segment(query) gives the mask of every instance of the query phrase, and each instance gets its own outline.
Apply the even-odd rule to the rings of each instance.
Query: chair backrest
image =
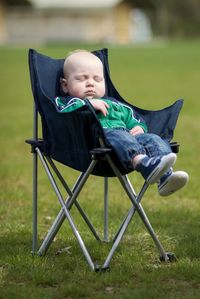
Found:
[[[89,151],[93,148],[99,146],[99,137],[104,138],[103,131],[97,119],[88,105],[79,110],[70,113],[62,114],[58,113],[55,108],[52,101],[56,96],[60,95],[60,87],[59,80],[63,75],[63,67],[64,59],[55,59],[42,54],[30,48],[29,53],[29,62],[31,82],[32,89],[36,106],[39,112],[41,117],[44,145],[44,150],[45,154],[50,156],[54,159],[64,164],[81,171],[85,171],[90,163],[91,159]],[[146,121],[149,131],[155,133],[168,140],[172,139],[174,130],[183,101],[179,100],[170,106],[158,111],[151,111],[142,109],[134,106],[127,102],[121,97],[111,80],[109,72],[108,53],[107,49],[103,49],[92,52],[100,58],[104,66],[104,71],[106,86],[106,95],[112,97],[133,107],[140,118],[142,118]],[[94,170],[94,175],[111,176],[114,174],[106,162],[102,161]],[[126,170],[121,169],[122,173],[126,173]]]
[[[63,114],[57,112],[53,103],[53,99],[60,94],[59,78],[63,75],[62,71],[64,59],[55,59],[39,53],[31,48],[29,51],[29,64],[32,90],[36,107],[41,117],[43,141],[43,146],[44,154],[64,164],[80,171],[86,171],[91,160],[90,150],[100,146],[99,141],[99,137],[104,138],[103,131],[96,117],[88,105],[74,112]],[[107,162],[103,161],[98,163],[93,172],[93,174],[103,176],[114,176],[113,172]],[[101,58],[105,67],[106,64],[107,55],[106,57],[107,49],[102,49],[104,50],[97,51],[97,55]],[[107,68],[104,73],[107,74],[108,70]]]

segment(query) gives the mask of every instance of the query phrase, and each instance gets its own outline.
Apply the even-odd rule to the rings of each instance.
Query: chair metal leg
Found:
[[[79,177],[71,191],[57,168],[51,159],[47,158],[48,161],[52,168],[55,172],[60,181],[69,195],[65,203],[65,208],[63,208],[63,200],[59,190],[49,168],[45,158],[41,152],[39,148],[36,148],[36,152],[39,156],[42,164],[44,168],[56,194],[61,202],[62,208],[56,218],[51,228],[42,243],[38,251],[38,255],[44,255],[48,249],[54,238],[61,226],[66,217],[66,208],[68,212],[67,218],[74,232],[85,255],[87,260],[91,267],[91,261],[86,251],[85,246],[77,230],[72,222],[69,212],[73,204],[75,205],[96,239],[99,241],[100,239],[95,229],[80,206],[76,199],[92,170],[97,162],[96,161],[92,161],[91,165],[86,173],[82,173]]]
[[[49,247],[53,241],[62,224],[66,217],[65,216],[63,209],[61,209],[53,223],[53,224],[48,232],[41,245],[38,251],[38,255],[43,256],[47,251]]]
[[[38,151],[39,156],[43,166],[46,172],[52,186],[61,205],[64,211],[66,217],[72,229],[75,236],[84,255],[88,263],[92,270],[96,270],[96,267],[92,260],[86,247],[74,223],[67,207],[66,206],[64,201],[55,181],[47,164],[45,160],[40,151]],[[81,190],[88,178],[91,173],[97,162],[97,161],[93,160],[87,170],[82,177],[82,179],[80,182],[78,187],[77,187],[69,201],[69,207],[71,207],[79,194]]]
[[[107,242],[108,242],[108,177],[104,177],[104,241]]]
[[[126,220],[127,217],[130,217],[128,216],[132,209],[130,209],[128,213],[125,217],[120,226],[118,230],[113,238],[113,241],[114,243],[123,225]],[[130,183],[133,195],[135,196],[135,199],[137,197],[135,191],[132,186],[131,183]],[[127,175],[123,176],[130,182]]]
[[[74,204],[78,210],[80,214],[84,220],[85,222],[88,226],[90,230],[93,234],[97,241],[100,241],[101,240],[94,227],[83,210],[79,204],[77,200],[75,200]]]
[[[32,250],[32,254],[35,254],[37,250],[37,234],[38,236],[37,227],[37,214],[38,206],[37,208],[38,202],[38,156],[36,151],[34,149],[33,152],[33,191],[32,189],[33,195],[32,203],[33,207],[33,227]],[[33,139],[36,140],[38,139],[38,113],[37,108],[35,103],[34,101],[33,108]]]
[[[118,247],[119,244],[122,238],[123,237],[126,230],[135,212],[135,208],[133,207],[132,207],[123,223],[123,224],[118,232],[118,235],[117,235],[110,251],[102,267],[102,269],[106,269],[109,268],[110,263],[115,252]]]
[[[58,178],[67,192],[69,196],[72,196],[72,192],[68,185],[64,179],[56,166],[50,157],[48,157],[46,158],[49,163],[56,174]]]
[[[38,253],[40,255],[44,255],[47,251],[52,242],[59,230],[63,222],[66,218],[63,208],[61,208],[61,209],[53,223],[51,227],[39,248]],[[71,202],[71,198],[74,193],[78,187],[84,176],[84,173],[81,173],[74,185],[72,189],[70,191],[65,188],[65,182],[61,175],[57,169],[56,173],[61,182],[68,193],[69,194],[70,194],[66,200],[65,205],[69,211],[72,205]],[[77,200],[74,200],[74,205],[76,206],[82,217],[85,221],[96,239],[96,240],[100,241],[100,238],[97,233],[95,229],[82,209],[79,204]],[[56,168],[52,160],[52,163],[50,163],[51,166],[54,165],[53,169]],[[41,154],[41,156],[44,164],[45,163],[46,163],[44,159]]]
[[[115,236],[114,240],[113,245],[103,265],[102,269],[107,269],[109,266],[113,256],[128,227],[128,226],[132,219],[137,209],[135,205],[133,205],[131,209],[129,211],[127,215],[123,221],[120,227],[120,228]],[[132,186],[130,186],[130,188],[128,192],[130,191],[129,197],[131,196],[132,200],[137,203],[137,201],[139,202],[143,196],[147,188],[147,185],[146,187],[145,183],[138,197],[135,196],[135,194],[130,192],[131,189]],[[121,176],[120,180],[121,184],[123,181],[123,185],[124,191],[127,187],[127,184],[129,184],[129,182],[125,177]]]
[[[127,178],[127,177],[122,176],[118,169],[114,164],[109,156],[107,156],[107,158],[112,168],[119,180],[131,201],[133,205],[127,216],[123,222],[118,232],[112,247],[103,265],[102,269],[107,269],[116,250],[129,224],[135,212],[136,211],[137,211],[146,228],[151,236],[160,253],[161,257],[163,257],[165,261],[166,259],[167,261],[168,257],[162,245],[158,239],[145,213],[140,203],[141,200],[144,194],[148,187],[148,184],[145,182],[140,192],[136,198],[135,196],[135,192],[133,192],[132,186]]]
[[[33,230],[32,247],[32,254],[35,254],[37,251],[37,231],[37,202],[38,200],[37,195],[37,191],[38,185],[37,187],[38,175],[38,161],[37,152],[34,152],[33,155],[33,204],[32,202],[33,206]]]
[[[71,189],[74,191],[71,191],[69,187],[63,177],[54,163],[51,158],[47,157],[47,160],[51,166],[61,183],[68,194],[70,196],[67,198],[66,205],[69,210],[72,207],[69,207],[68,201],[70,201],[70,197],[72,196],[76,189],[79,185],[79,182],[76,186],[76,188]],[[75,199],[74,204],[78,210],[80,214],[86,223],[96,239],[99,241],[100,241],[100,238],[97,233],[94,227],[83,210],[79,204],[77,200],[76,201]]]
[[[143,221],[157,248],[160,254],[160,257],[164,260],[168,260],[167,254],[166,253],[155,232],[149,221],[148,217],[147,217],[145,212],[140,202],[145,192],[148,187],[148,184],[145,182],[137,198],[137,201],[139,205],[141,215],[140,215]],[[134,195],[134,191],[130,182],[129,180],[128,183],[128,184],[132,193],[133,192]],[[128,181],[128,177],[126,177],[127,179]]]
[[[142,218],[143,222],[152,238],[160,254],[160,258],[161,258],[165,261],[169,260],[168,259],[168,258],[167,254],[158,238],[146,215],[141,205],[140,206],[140,212],[141,210],[140,217]]]

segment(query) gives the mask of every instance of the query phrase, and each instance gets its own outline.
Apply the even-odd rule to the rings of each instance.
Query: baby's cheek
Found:
[[[84,93],[83,89],[80,87],[81,88],[76,88],[74,91],[74,96],[81,98],[82,98],[82,97]]]

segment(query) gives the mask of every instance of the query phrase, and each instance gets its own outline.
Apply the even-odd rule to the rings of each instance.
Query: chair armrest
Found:
[[[176,142],[170,142],[170,145],[173,153],[178,153],[179,152],[180,144],[179,144]]]
[[[33,153],[35,153],[35,148],[38,147],[43,153],[44,149],[44,140],[40,138],[36,140],[34,139],[29,139],[25,140],[26,143],[31,145],[32,150],[30,151]]]

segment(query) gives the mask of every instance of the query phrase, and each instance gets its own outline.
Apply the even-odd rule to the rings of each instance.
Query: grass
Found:
[[[143,205],[153,226],[166,250],[173,251],[178,258],[178,263],[160,264],[155,246],[136,214],[111,263],[111,271],[106,273],[93,273],[89,268],[69,227],[64,224],[45,257],[31,256],[32,207],[31,196],[32,172],[32,159],[29,148],[23,141],[32,136],[32,97],[29,80],[26,48],[0,48],[0,87],[1,97],[0,122],[1,130],[0,149],[1,153],[0,186],[0,299],[34,299],[109,298],[121,299],[138,298],[199,298],[200,284],[200,245],[199,166],[200,162],[199,153],[200,144],[199,137],[199,98],[200,41],[192,41],[145,47],[112,47],[109,52],[109,57],[112,77],[120,93],[129,101],[141,107],[155,109],[159,109],[170,104],[178,98],[185,98],[185,103],[178,122],[174,139],[179,141],[181,148],[175,169],[185,169],[190,175],[190,181],[187,187],[167,199],[158,197],[155,185],[149,189],[143,201]],[[59,206],[40,166],[39,168],[39,240],[41,241],[59,210]],[[102,178],[92,177],[83,190],[80,200],[100,233],[103,232]],[[116,228],[130,204],[116,180],[110,179],[109,189],[110,193],[110,235]],[[81,220],[78,226],[94,258],[101,262],[108,252],[110,244],[99,244],[93,239]],[[41,52],[54,57],[64,57],[69,50],[81,46],[73,45],[66,47],[62,46],[58,47],[53,46],[37,48]],[[66,176],[70,176],[70,186],[74,181],[78,172],[62,168]],[[140,177],[132,173],[130,177],[138,191],[140,184]],[[77,213],[72,210],[76,223],[79,222]],[[56,255],[57,251],[67,247],[68,251],[62,251],[60,255]],[[91,50],[100,46],[87,46]]]

